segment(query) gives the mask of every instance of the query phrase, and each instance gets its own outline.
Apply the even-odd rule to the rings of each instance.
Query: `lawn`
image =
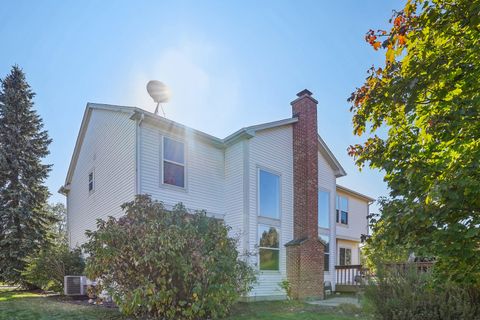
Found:
[[[48,297],[34,293],[5,290],[0,290],[0,320],[44,320],[48,319],[57,320],[79,320],[102,319],[100,320],[124,319],[116,309],[109,309],[101,307],[78,305],[63,301],[57,297]],[[225,320],[270,319],[279,319],[286,320],[290,319],[309,320],[345,320],[353,318],[363,320],[364,318],[354,315],[360,311],[355,308],[331,308],[327,309],[298,302],[257,302],[255,303],[240,303],[236,305],[232,311],[232,315]]]

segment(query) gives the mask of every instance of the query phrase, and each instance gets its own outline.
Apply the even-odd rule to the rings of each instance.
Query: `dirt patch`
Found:
[[[90,299],[86,296],[68,296],[56,295],[52,295],[47,297],[48,299],[52,299],[59,302],[72,304],[79,305],[83,305],[92,307],[103,308],[114,308],[118,309],[114,302],[98,302],[92,303],[91,299]]]

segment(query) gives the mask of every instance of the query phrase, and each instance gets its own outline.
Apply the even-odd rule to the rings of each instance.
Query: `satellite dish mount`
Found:
[[[163,108],[162,103],[166,103],[169,101],[170,95],[170,91],[166,85],[160,81],[156,80],[152,80],[147,83],[147,91],[157,105],[154,113],[158,116],[159,107],[162,111],[163,115],[163,117],[165,117],[165,113]]]

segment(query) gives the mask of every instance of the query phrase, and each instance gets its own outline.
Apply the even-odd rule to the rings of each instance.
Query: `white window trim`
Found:
[[[258,223],[257,226],[257,245],[258,243],[257,262],[258,260],[257,267],[258,271],[263,274],[276,274],[280,273],[282,253],[280,249],[281,247],[281,236],[280,227],[272,225],[262,223]],[[278,256],[279,262],[278,260],[279,269],[277,270],[264,270],[260,269],[260,249],[277,250],[278,250],[279,254]],[[260,247],[260,241],[259,226],[267,227],[268,228],[272,228],[272,227],[276,229],[278,237],[279,246],[278,248],[264,247]]]
[[[160,167],[160,186],[167,188],[171,188],[176,190],[180,190],[187,191],[187,183],[188,185],[187,178],[187,161],[188,163],[187,150],[188,150],[186,141],[171,137],[172,136],[161,135],[161,145],[160,149],[161,157],[160,155],[161,160]],[[164,162],[167,162],[178,165],[183,166],[184,172],[184,185],[183,187],[170,184],[164,182]],[[164,157],[165,152],[164,149],[165,143],[165,139],[169,139],[183,144],[184,152],[184,164],[175,161],[169,160]]]
[[[341,249],[345,249],[345,254],[346,254],[346,250],[350,250],[350,265],[352,265],[353,259],[353,255],[352,257],[353,251],[351,247],[339,246],[338,251],[338,261],[340,265],[341,259]],[[346,256],[345,255],[345,258],[346,260]]]
[[[328,222],[328,226],[326,227],[320,226],[319,218],[318,221],[318,228],[320,228],[324,230],[329,230],[330,228],[331,223],[330,219],[331,201],[330,202],[331,198],[330,199],[331,193],[328,189],[321,187],[318,188],[318,192],[320,195],[320,192],[324,192],[328,194],[328,208],[327,212]],[[319,198],[319,195],[318,196]]]
[[[329,250],[327,253],[326,251],[323,253],[329,256],[329,270],[324,270],[324,273],[328,275],[330,272],[332,268],[330,266],[330,260],[332,256],[331,255],[331,243],[330,238],[331,240],[330,234],[327,234],[319,233],[319,237],[321,238],[321,236],[327,237],[329,240]]]
[[[338,195],[337,193],[336,197],[335,202],[335,221],[337,225],[337,226],[348,227],[349,225],[350,216],[349,209],[349,198],[346,196]],[[347,222],[346,224],[341,222],[341,212],[342,214],[340,198],[345,198],[347,201],[347,212],[346,210],[347,216]],[[337,209],[339,212],[338,218],[339,216],[338,222],[337,219]]]
[[[257,197],[257,217],[267,220],[276,221],[281,221],[282,215],[282,174],[277,171],[261,166],[257,165],[257,193],[256,191]],[[261,215],[260,210],[260,171],[264,171],[274,175],[278,176],[279,180],[279,191],[278,189],[279,195],[278,204],[279,208],[278,217],[274,218],[266,216]]]
[[[95,168],[93,168],[88,172],[87,181],[87,186],[89,193],[89,195],[93,194],[95,192],[96,186],[95,179],[96,181],[95,172]],[[92,190],[90,190],[90,175],[92,175]]]

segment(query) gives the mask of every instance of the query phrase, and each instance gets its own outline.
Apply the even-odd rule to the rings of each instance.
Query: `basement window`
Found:
[[[88,189],[90,194],[94,192],[95,183],[94,182],[94,170],[93,170],[89,172],[88,177]]]
[[[262,271],[279,271],[279,236],[278,231],[274,226],[258,225],[259,245],[259,269]]]
[[[181,142],[167,137],[163,137],[163,183],[166,184],[176,186],[181,188],[185,188],[185,145]]]

